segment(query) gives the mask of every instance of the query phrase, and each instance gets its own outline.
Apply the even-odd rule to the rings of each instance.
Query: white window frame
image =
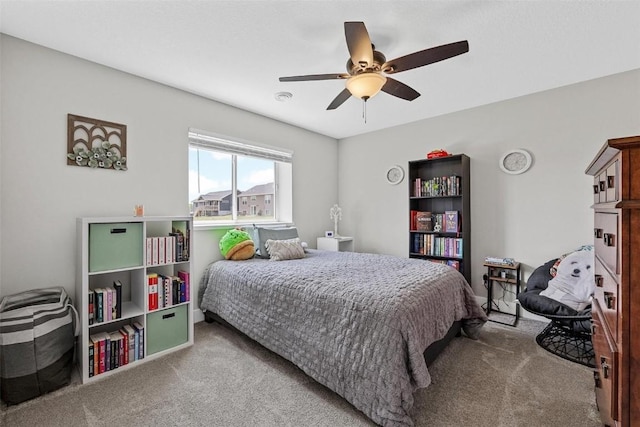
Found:
[[[259,222],[264,225],[280,225],[292,223],[292,175],[293,151],[257,143],[197,129],[190,127],[188,135],[189,147],[199,148],[227,153],[232,155],[232,200],[237,201],[237,155],[260,158],[274,161],[275,168],[274,179],[275,206],[271,208],[276,216],[273,220]],[[232,207],[232,221],[194,221],[194,228],[212,228],[223,227],[228,228],[229,225],[242,225],[253,224],[255,220],[242,221],[239,215],[237,203],[233,202]]]

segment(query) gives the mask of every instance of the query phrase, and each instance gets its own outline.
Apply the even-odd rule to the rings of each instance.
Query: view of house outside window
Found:
[[[189,206],[195,225],[208,226],[219,224],[224,226],[236,224],[241,225],[259,223],[275,225],[290,224],[293,220],[293,151],[282,148],[240,139],[197,129],[189,128]]]
[[[277,197],[275,191],[275,161],[261,158],[231,154],[216,150],[190,146],[189,151],[189,193],[190,209],[195,221],[254,222],[275,220],[273,206]],[[234,171],[236,175],[235,186],[233,177]]]

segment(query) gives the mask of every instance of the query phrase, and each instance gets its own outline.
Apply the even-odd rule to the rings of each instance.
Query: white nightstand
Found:
[[[317,249],[321,250],[334,251],[353,251],[353,237],[340,236],[338,237],[317,237]]]

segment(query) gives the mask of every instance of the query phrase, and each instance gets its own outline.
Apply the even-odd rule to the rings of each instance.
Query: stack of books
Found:
[[[485,258],[485,263],[506,266],[514,266],[516,261],[512,258],[501,258],[488,256],[486,257]]]

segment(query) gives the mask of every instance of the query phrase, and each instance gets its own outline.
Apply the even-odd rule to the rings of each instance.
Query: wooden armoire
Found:
[[[594,373],[596,400],[603,425],[608,426],[635,427],[640,426],[640,136],[609,139],[588,167],[586,173],[594,177],[593,190],[595,268],[596,289],[592,308],[592,338],[594,347],[596,367]]]

